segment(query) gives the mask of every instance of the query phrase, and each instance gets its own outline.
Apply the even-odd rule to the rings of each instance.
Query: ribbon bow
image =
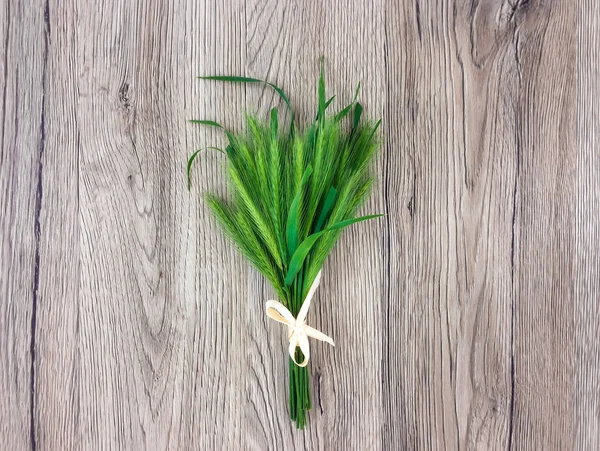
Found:
[[[335,347],[333,340],[329,337],[321,332],[305,324],[305,321],[311,301],[320,282],[321,272],[319,272],[316,277],[306,297],[296,319],[292,314],[282,303],[274,300],[270,300],[266,302],[266,313],[269,318],[284,324],[288,325],[289,355],[297,366],[304,367],[307,365],[310,357],[310,352],[308,336],[328,343]],[[296,347],[300,347],[304,356],[304,360],[300,363],[296,362],[295,355]]]

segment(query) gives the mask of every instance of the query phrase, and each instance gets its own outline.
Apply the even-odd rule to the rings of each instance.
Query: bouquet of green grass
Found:
[[[362,107],[357,101],[360,84],[351,103],[336,114],[326,114],[333,98],[326,98],[322,65],[318,87],[318,109],[314,121],[301,132],[296,127],[289,100],[283,91],[274,85],[254,78],[222,76],[198,77],[207,80],[248,83],[266,83],[276,91],[290,110],[290,126],[287,132],[281,130],[277,108],[271,109],[269,121],[250,115],[246,119],[246,130],[240,133],[225,132],[229,143],[224,150],[213,148],[226,154],[228,179],[232,197],[226,201],[208,193],[206,200],[221,226],[243,254],[271,283],[280,301],[267,301],[266,312],[269,317],[288,326],[289,352],[289,405],[291,417],[299,428],[306,426],[306,413],[311,407],[307,364],[310,356],[308,336],[333,344],[330,337],[305,324],[310,303],[319,283],[321,269],[344,228],[355,223],[382,215],[355,217],[357,210],[366,199],[373,182],[370,166],[380,143],[376,133],[380,122],[361,121]],[[193,123],[224,128],[214,121],[192,119]],[[189,158],[187,168],[189,185],[191,166],[199,151]]]

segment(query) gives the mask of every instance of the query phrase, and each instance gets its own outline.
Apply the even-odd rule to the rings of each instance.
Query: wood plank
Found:
[[[576,449],[600,449],[600,243],[600,100],[600,6],[598,2],[583,0],[579,6],[577,69],[577,133],[578,143],[577,166],[577,189],[575,219],[576,232],[574,289],[575,307],[575,348],[574,361],[575,367],[573,424]]]
[[[522,87],[518,98],[519,128],[519,158],[517,192],[518,203],[515,221],[518,233],[514,249],[519,272],[514,281],[516,298],[514,314],[513,357],[513,397],[511,443],[515,448],[536,449],[567,449],[573,444],[573,401],[574,301],[572,291],[573,270],[575,261],[574,209],[576,162],[575,108],[576,92],[576,13],[571,5],[559,2],[545,4],[534,2],[515,12],[520,21],[517,48]]]
[[[51,14],[49,3],[40,2],[27,8],[14,2],[7,4],[1,22],[5,28],[3,109],[2,160],[3,207],[2,222],[2,268],[8,268],[2,279],[2,307],[6,309],[2,322],[2,355],[8,357],[3,368],[3,399],[9,404],[2,407],[2,442],[10,449],[65,449],[72,448],[76,437],[77,398],[79,391],[75,370],[77,347],[75,337],[78,283],[77,210],[77,168],[78,164],[74,118],[75,86],[73,79],[64,74],[72,74],[72,38],[69,15],[73,8],[66,8],[67,17]]]
[[[41,92],[42,96],[42,108],[39,120],[41,133],[38,190],[40,210],[38,214],[38,241],[39,254],[37,295],[34,299],[36,303],[34,388],[35,392],[34,413],[35,422],[32,449],[76,449],[79,441],[78,423],[80,382],[79,377],[79,352],[77,339],[79,315],[79,233],[78,194],[79,168],[78,154],[79,138],[76,114],[77,96],[75,61],[75,11],[73,3],[48,1],[35,10],[43,18],[43,28],[35,43],[44,50]]]
[[[398,119],[388,130],[392,148],[406,149],[408,155],[391,157],[390,192],[400,208],[390,209],[394,227],[405,242],[391,240],[390,266],[398,271],[390,277],[391,299],[402,299],[402,303],[390,303],[390,322],[403,327],[391,330],[389,368],[401,371],[385,389],[383,399],[388,400],[384,441],[388,447],[399,442],[402,448],[525,448],[564,444],[571,437],[568,422],[571,366],[564,359],[570,355],[572,311],[569,292],[572,235],[567,210],[560,211],[574,184],[568,169],[574,155],[572,137],[565,125],[572,122],[573,96],[568,87],[574,73],[572,64],[573,8],[527,2],[514,6],[488,1],[470,5],[460,2],[433,5],[416,2],[387,12],[388,61],[398,62],[388,66],[389,105],[399,106],[387,116]],[[565,366],[533,376],[530,366],[541,356],[556,356]],[[533,396],[556,400],[553,407],[562,415],[547,417],[550,406]],[[552,350],[542,339],[551,337],[561,345]],[[565,260],[552,268],[553,255],[564,255]],[[551,308],[562,298],[567,301],[554,314]],[[558,398],[552,395],[560,387],[567,392]],[[548,233],[539,225],[550,222],[553,226]],[[546,246],[545,253],[535,253],[539,246]],[[540,196],[540,185],[548,190]],[[556,59],[563,65],[556,70]]]
[[[50,0],[29,5],[9,0],[0,9],[1,150],[0,161],[0,440],[9,449],[432,449],[595,449],[600,447],[600,246],[599,72],[599,8],[595,1],[568,2],[548,1],[357,2],[193,1],[124,3],[110,0],[84,6]],[[244,109],[264,111],[279,100],[270,88],[197,81],[199,74],[244,74],[274,81],[289,94],[301,124],[314,117],[319,57],[324,54],[327,82],[336,109],[348,102],[357,81],[362,81],[361,101],[370,117],[383,116],[384,149],[375,169],[380,180],[364,212],[385,212],[385,218],[348,229],[328,263],[309,321],[335,338],[336,348],[315,344],[311,360],[313,406],[306,431],[297,431],[287,415],[287,347],[282,329],[265,318],[263,302],[274,295],[269,287],[224,238],[199,196],[208,189],[226,194],[220,153],[203,152],[195,162],[191,193],[186,190],[185,161],[193,149],[225,142],[218,132],[188,125],[187,118],[207,118],[239,130]]]
[[[44,34],[44,19],[43,2],[39,2],[30,9],[17,2],[7,0],[0,9],[0,71],[2,83],[2,101],[0,113],[2,124],[0,166],[0,267],[2,272],[0,280],[0,354],[2,361],[0,372],[0,441],[7,449],[24,449],[35,446],[35,435],[37,428],[38,399],[35,395],[37,357],[36,350],[37,311],[40,295],[40,271],[43,249],[41,244],[42,224],[41,216],[43,196],[42,191],[43,155],[45,150],[43,124],[44,99],[45,45],[39,45],[38,38]]]
[[[381,442],[381,333],[378,327],[381,317],[383,245],[380,234],[386,222],[382,220],[350,228],[344,234],[325,267],[323,279],[310,315],[310,322],[335,337],[335,349],[317,343],[309,365],[313,403],[307,431],[297,431],[290,422],[287,407],[288,368],[284,334],[280,327],[265,320],[261,301],[271,295],[258,275],[253,274],[255,290],[248,305],[248,332],[252,337],[252,375],[248,380],[249,405],[246,416],[251,419],[249,448],[258,449],[377,449]],[[365,114],[377,118],[383,115],[385,88],[382,39],[383,4],[379,2],[333,2],[326,8],[319,2],[298,3],[282,9],[279,1],[247,3],[247,75],[268,79],[283,87],[290,95],[300,128],[314,117],[317,106],[317,83],[320,57],[324,56],[328,95],[338,96],[330,108],[339,109],[349,102],[358,82],[362,81],[360,100],[365,106]],[[247,88],[249,109],[258,105],[263,112],[278,99],[269,90]],[[384,205],[377,187],[374,199],[364,207],[364,212],[381,212]],[[356,30],[361,30],[361,40],[352,39]],[[382,174],[382,165],[376,169]]]
[[[399,383],[387,385],[384,399],[388,400],[384,446],[411,449],[506,448],[510,410],[510,367],[511,257],[513,198],[516,170],[516,140],[510,133],[515,123],[512,108],[516,77],[516,65],[510,38],[494,43],[485,33],[483,11],[473,14],[462,4],[427,5],[416,3],[387,14],[388,61],[397,61],[401,64],[388,67],[389,105],[397,107],[387,115],[395,119],[388,136],[392,147],[406,150],[390,154],[389,195],[394,239],[390,239],[390,326],[383,328],[390,331],[389,378]],[[474,34],[472,43],[469,28]]]
[[[246,351],[241,340],[246,266],[223,242],[198,195],[207,188],[222,187],[218,152],[201,155],[194,171],[194,189],[187,193],[184,162],[195,147],[211,143],[217,136],[186,123],[193,117],[223,118],[227,124],[242,90],[219,90],[195,80],[197,74],[243,67],[243,5],[206,2],[123,3],[105,0],[79,10],[77,33],[80,101],[81,156],[80,160],[81,276],[81,319],[79,345],[81,350],[81,448],[236,449],[241,441],[241,388]]]

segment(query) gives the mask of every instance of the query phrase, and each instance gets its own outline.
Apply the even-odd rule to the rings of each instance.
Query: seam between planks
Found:
[[[39,284],[40,250],[41,225],[40,220],[43,192],[43,159],[46,143],[45,115],[46,99],[46,89],[50,27],[49,18],[49,5],[48,0],[46,0],[44,10],[44,58],[42,76],[42,99],[40,125],[40,140],[38,156],[37,175],[37,179],[34,232],[35,241],[34,274],[32,293],[31,340],[30,338],[30,437],[31,450],[36,451],[35,418],[35,364],[36,356],[35,352],[36,344],[37,313]]]

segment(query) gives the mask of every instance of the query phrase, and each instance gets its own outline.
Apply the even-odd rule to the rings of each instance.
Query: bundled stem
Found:
[[[325,114],[333,98],[326,101],[324,76],[322,66],[318,86],[318,109],[315,120],[303,134],[297,131],[293,122],[293,111],[289,132],[283,134],[280,128],[277,108],[272,108],[269,120],[264,120],[248,115],[246,131],[236,134],[227,132],[229,143],[224,151],[226,155],[231,198],[228,202],[209,193],[206,198],[219,223],[249,261],[270,281],[283,304],[296,318],[310,288],[345,227],[380,215],[355,217],[357,211],[367,197],[373,180],[370,170],[370,164],[379,146],[377,131],[379,124],[362,120],[362,106],[356,101],[358,88],[351,103],[334,115]],[[300,429],[306,425],[307,412],[311,407],[308,369],[295,364],[290,356],[289,369],[290,415]],[[200,78],[230,82],[264,83],[257,79],[242,77],[219,77]],[[283,90],[271,84],[267,84],[277,91],[289,108],[290,103]],[[191,122],[224,128],[214,121],[198,120]],[[192,163],[199,152],[195,152],[188,162],[188,184]],[[296,362],[304,361],[302,353],[298,347],[295,351]],[[351,123],[347,125],[342,122],[353,112]]]
[[[311,402],[309,388],[309,382],[308,367],[298,367],[291,358],[289,358],[290,386],[289,400],[290,402],[290,417],[296,424],[297,428],[301,429],[305,427],[307,422],[307,411],[311,409]],[[297,355],[296,359],[302,358],[300,350],[297,350]]]
[[[308,367],[300,367],[294,363],[294,359],[289,358],[290,372],[289,376],[290,380],[290,391],[289,395],[290,405],[290,416],[292,420],[296,422],[297,427],[300,429],[305,428],[307,411],[311,409]],[[298,274],[293,285],[292,293],[293,293],[291,305],[292,305],[291,311],[295,318],[297,316],[304,300],[303,291],[303,269]],[[295,360],[298,362],[304,361],[304,357],[300,349],[296,348]]]

